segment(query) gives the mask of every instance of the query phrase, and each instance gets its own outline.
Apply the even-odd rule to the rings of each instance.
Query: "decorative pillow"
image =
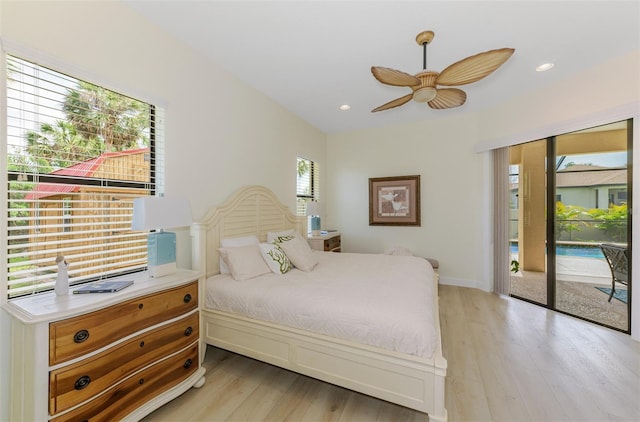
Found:
[[[259,244],[259,239],[255,236],[248,236],[244,237],[221,239],[221,247],[225,248],[230,247],[236,247],[249,245],[254,244]],[[227,265],[222,258],[221,255],[219,260],[220,274],[226,274],[231,273]]]
[[[221,248],[219,250],[220,255],[225,262],[229,269],[231,274],[235,280],[245,280],[256,277],[260,275],[270,273],[271,270],[263,258],[258,244],[251,244],[244,246]]]
[[[280,274],[286,273],[292,269],[292,265],[286,254],[284,252],[277,244],[271,243],[261,243],[260,248],[262,256],[273,273]]]
[[[274,239],[275,240],[279,237],[286,236],[290,236],[294,235],[294,229],[288,229],[290,230],[286,230],[277,232],[268,232],[267,235],[267,243],[274,243]]]
[[[280,237],[282,240],[277,243],[285,253],[295,268],[296,267],[303,271],[308,272],[312,271],[314,267],[319,263],[316,255],[314,255],[307,241],[297,233],[293,236]]]

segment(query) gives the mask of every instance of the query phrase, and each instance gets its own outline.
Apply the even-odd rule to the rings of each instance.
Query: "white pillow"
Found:
[[[260,246],[261,253],[263,258],[273,273],[278,274],[284,274],[292,269],[292,265],[286,254],[284,252],[277,244],[269,243],[261,243]]]
[[[259,239],[255,236],[248,236],[244,237],[221,239],[221,247],[225,248],[229,247],[233,247],[244,246],[254,244],[259,244]],[[220,273],[225,274],[231,273],[227,265],[220,255],[219,263]]]
[[[308,272],[312,271],[313,269],[318,263],[317,255],[314,255],[307,241],[297,233],[288,240],[283,240],[277,243],[285,253],[293,265],[303,271]],[[281,239],[285,239],[285,237],[281,237]]]
[[[286,230],[277,232],[268,232],[267,235],[267,243],[273,243],[277,238],[285,236],[289,236],[294,235],[294,229],[288,229],[290,230]]]
[[[221,248],[219,250],[220,255],[227,265],[232,275],[235,280],[244,280],[256,277],[260,275],[270,273],[271,270],[263,258],[258,244],[252,244],[244,246]]]

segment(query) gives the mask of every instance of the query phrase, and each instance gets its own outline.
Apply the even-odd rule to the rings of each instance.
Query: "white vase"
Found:
[[[67,268],[67,263],[62,256],[58,256],[56,260],[58,268],[58,272],[55,285],[55,291],[56,295],[61,296],[68,295],[69,291],[68,273]]]

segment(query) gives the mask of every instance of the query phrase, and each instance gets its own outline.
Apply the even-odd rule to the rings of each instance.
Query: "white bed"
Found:
[[[255,310],[263,306],[248,306],[250,316],[241,316],[238,309],[230,305],[215,303],[227,311],[211,309],[212,304],[220,293],[214,293],[206,286],[215,283],[232,289],[240,283],[251,283],[252,279],[236,282],[228,275],[220,275],[218,248],[222,239],[254,235],[263,243],[268,233],[291,229],[306,234],[305,218],[293,216],[266,187],[250,186],[238,191],[225,203],[209,211],[203,220],[192,225],[193,251],[193,268],[201,270],[206,277],[201,284],[202,310],[202,329],[205,343],[244,355],[325,381],[427,413],[432,421],[446,421],[447,414],[444,404],[444,391],[447,362],[442,355],[438,308],[437,281],[426,261],[417,258],[378,256],[380,263],[396,259],[404,263],[403,267],[418,267],[424,265],[426,277],[432,284],[425,292],[425,297],[432,297],[432,307],[423,315],[413,312],[412,317],[424,318],[427,328],[424,340],[413,341],[411,332],[401,332],[388,344],[388,339],[361,339],[355,334],[347,332],[345,341],[331,331],[334,327],[313,326],[313,331],[297,328],[295,322],[278,323],[257,319],[266,317]],[[261,276],[262,285],[266,290],[282,288],[282,280],[287,277],[307,277],[314,283],[329,269],[326,278],[330,279],[331,265],[342,265],[352,255],[356,260],[360,254],[346,254],[332,257],[330,253],[318,252],[319,265],[309,274],[295,269],[286,274]],[[409,325],[394,322],[397,311],[385,318],[385,309],[380,309],[377,315],[380,326],[388,322],[390,327]],[[341,304],[337,300],[331,312],[340,312]],[[285,319],[300,312],[294,309],[284,314]],[[364,280],[355,283],[356,295]],[[350,319],[350,314],[342,314],[342,319]],[[348,295],[339,299],[349,303]],[[394,293],[392,288],[386,294]]]

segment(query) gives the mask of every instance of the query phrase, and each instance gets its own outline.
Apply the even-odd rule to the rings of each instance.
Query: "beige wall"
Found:
[[[558,82],[543,90],[532,92],[525,96],[519,97],[481,113],[478,128],[478,144],[473,147],[479,151],[495,147],[541,139],[547,136],[565,133],[629,117],[629,113],[640,115],[638,102],[640,98],[640,51],[634,51],[605,63],[601,63],[585,71],[578,77],[573,77]]]
[[[466,116],[353,132],[327,136],[327,182],[330,187],[327,193],[328,211],[325,225],[342,230],[342,249],[347,252],[360,251],[381,253],[395,245],[407,246],[417,255],[435,258],[440,261],[442,275],[448,283],[479,287],[482,262],[478,251],[482,234],[481,205],[484,201],[482,184],[483,164],[482,156],[474,152],[472,147],[476,141],[476,119],[472,116]],[[421,175],[421,227],[368,226],[368,179],[374,177]],[[426,109],[424,113],[434,113]]]

